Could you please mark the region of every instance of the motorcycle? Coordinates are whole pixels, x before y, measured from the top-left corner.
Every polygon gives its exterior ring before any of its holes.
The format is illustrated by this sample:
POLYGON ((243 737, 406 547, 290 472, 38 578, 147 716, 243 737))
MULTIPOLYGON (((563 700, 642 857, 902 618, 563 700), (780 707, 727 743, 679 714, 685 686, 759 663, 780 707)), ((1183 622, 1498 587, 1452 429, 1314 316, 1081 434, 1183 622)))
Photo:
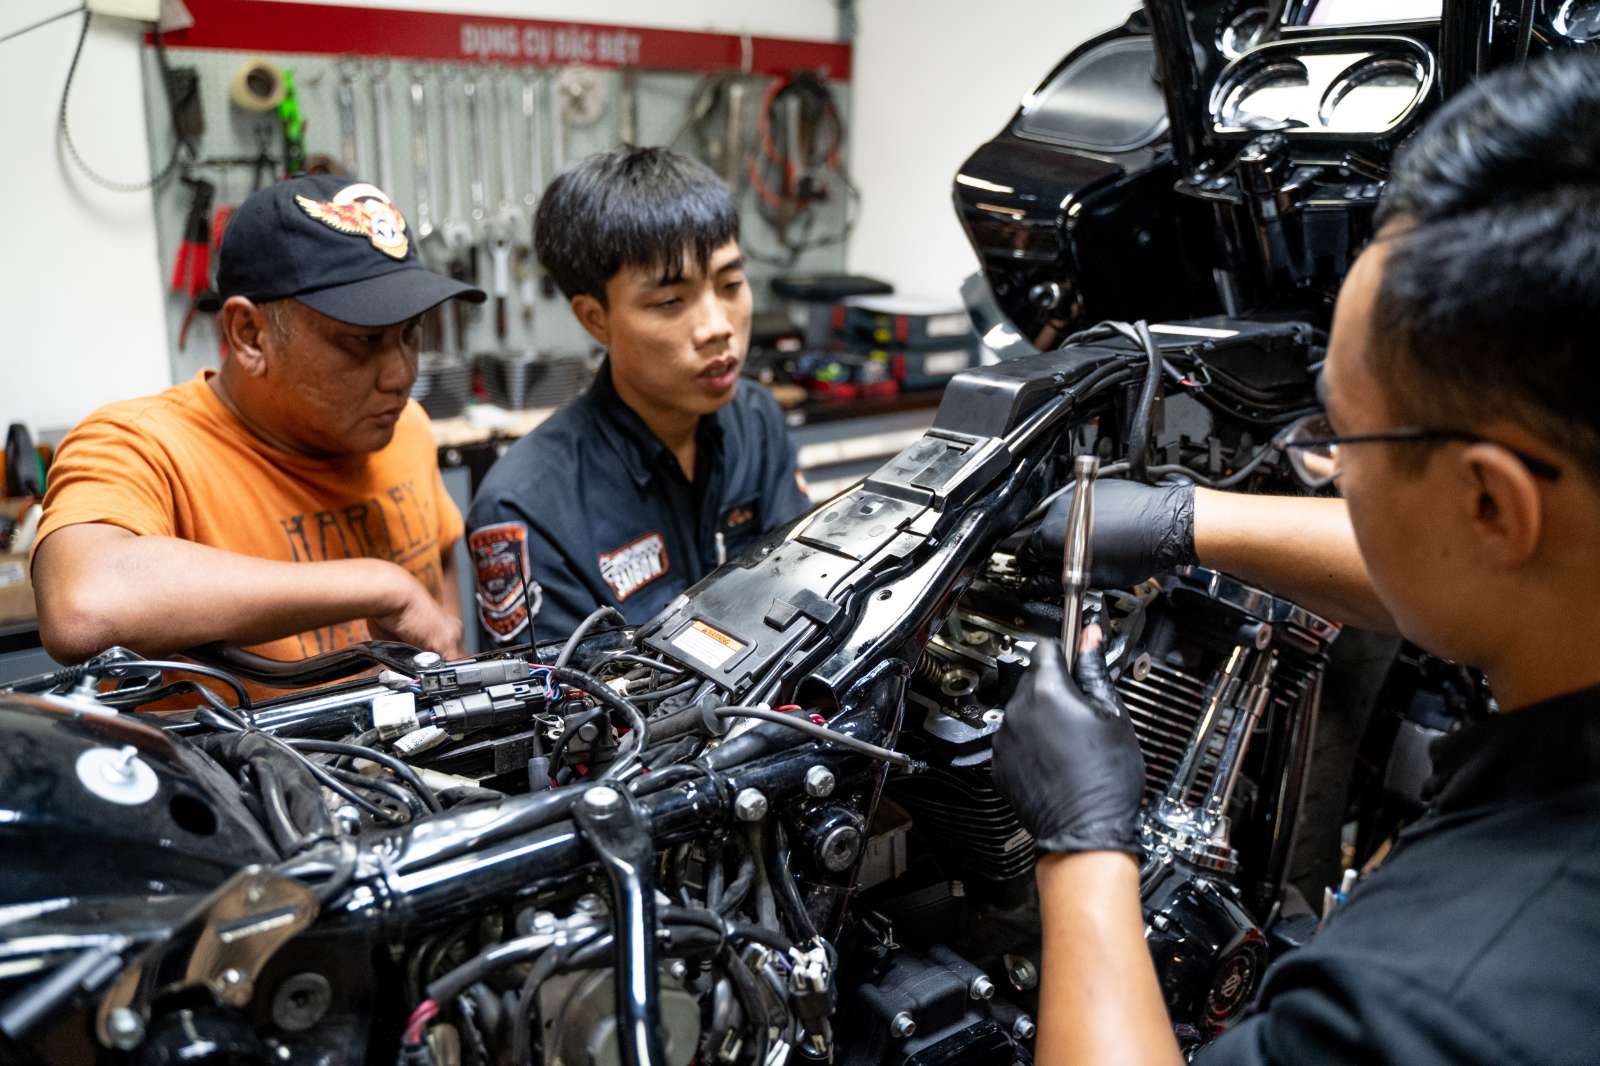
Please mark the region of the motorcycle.
MULTIPOLYGON (((1277 443, 1315 404, 1330 287, 1366 234, 1384 154, 1442 98, 1457 13, 1358 33, 1317 28, 1307 4, 1273 8, 1257 26, 1227 4, 1150 2, 1147 14, 1070 55, 957 180, 957 203, 990 270, 968 290, 985 341, 1007 358, 953 378, 932 428, 879 470, 704 579, 644 626, 609 625, 599 610, 567 638, 454 662, 383 641, 288 665, 225 648, 166 662, 115 649, 0 696, 1 837, 11 859, 0 873, 0 1058, 7 1062, 267 1063, 1009 1063, 1030 1062, 1040 967, 1033 842, 992 784, 989 744, 1032 654, 1066 622, 1060 558, 1041 557, 1029 535, 1087 454, 1109 475, 1264 491, 1295 489, 1277 443), (1095 85, 1130 83, 1129 63, 1158 66, 1165 123, 1122 156, 1075 126, 1095 85), (1214 238, 1214 269, 1170 265, 1172 315, 1117 321, 1123 285, 1199 232, 1214 238), (1375 133, 1341 126, 1374 85, 1387 103, 1412 95, 1375 133), (256 703, 246 683, 315 689, 256 703), (177 696, 190 711, 123 714, 177 696), (1097 256, 1121 226, 1129 259, 1097 256)), ((1339 626, 1227 575, 1187 566, 1130 589, 1091 590, 1082 606, 1105 628, 1109 659, 1148 765, 1141 888, 1149 941, 1179 1042, 1198 1047, 1241 1016, 1267 964, 1307 941, 1317 922, 1292 885, 1291 864, 1339 626)))

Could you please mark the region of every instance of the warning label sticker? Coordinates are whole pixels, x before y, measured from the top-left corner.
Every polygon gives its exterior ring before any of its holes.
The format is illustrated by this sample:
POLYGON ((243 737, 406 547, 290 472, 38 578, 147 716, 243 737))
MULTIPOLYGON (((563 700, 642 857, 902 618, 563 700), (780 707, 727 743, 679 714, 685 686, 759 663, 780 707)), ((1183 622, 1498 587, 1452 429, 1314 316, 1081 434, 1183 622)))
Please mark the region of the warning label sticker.
POLYGON ((672 641, 673 646, 693 658, 718 670, 726 663, 745 648, 746 644, 700 620, 695 620, 672 641))

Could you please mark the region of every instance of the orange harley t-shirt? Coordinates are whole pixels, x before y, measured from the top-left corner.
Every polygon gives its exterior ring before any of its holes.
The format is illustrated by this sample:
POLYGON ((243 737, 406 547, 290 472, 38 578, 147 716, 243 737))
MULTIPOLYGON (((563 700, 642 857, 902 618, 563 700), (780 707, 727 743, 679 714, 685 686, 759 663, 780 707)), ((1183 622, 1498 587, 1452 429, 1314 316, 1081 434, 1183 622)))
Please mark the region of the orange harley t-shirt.
MULTIPOLYGON (((440 599, 443 555, 464 532, 462 517, 443 486, 429 420, 416 401, 408 403, 387 446, 378 452, 344 459, 317 460, 278 450, 253 434, 225 407, 208 382, 215 370, 204 370, 191 380, 153 396, 110 404, 94 412, 65 436, 52 463, 37 544, 59 528, 82 523, 107 523, 140 535, 169 536, 257 558, 292 562, 374 557, 402 565, 440 599)), ((367 639, 366 624, 356 621, 312 630, 250 649, 274 659, 300 659, 367 639)))

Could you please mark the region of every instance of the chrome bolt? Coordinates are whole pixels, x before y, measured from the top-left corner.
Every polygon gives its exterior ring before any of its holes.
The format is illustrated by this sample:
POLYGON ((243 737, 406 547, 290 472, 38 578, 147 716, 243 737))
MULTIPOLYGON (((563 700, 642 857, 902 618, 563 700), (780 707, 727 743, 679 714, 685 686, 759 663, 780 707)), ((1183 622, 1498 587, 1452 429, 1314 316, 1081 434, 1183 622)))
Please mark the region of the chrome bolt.
POLYGON ((968 990, 971 997, 977 1000, 988 1000, 993 997, 995 990, 993 983, 986 975, 979 975, 970 982, 968 990))
POLYGON ((672 961, 669 967, 669 974, 676 980, 681 982, 687 979, 688 973, 688 968, 686 963, 682 959, 677 959, 672 961))
POLYGON ((807 770, 804 780, 804 786, 806 794, 812 797, 821 798, 831 795, 835 788, 836 780, 834 775, 826 766, 816 765, 807 770))
POLYGON ((1004 721, 1004 712, 999 709, 990 709, 983 712, 981 719, 987 725, 998 725, 1004 721))
POLYGON ((620 807, 622 802, 620 794, 613 788, 603 785, 598 785, 587 790, 583 795, 583 801, 589 809, 599 812, 608 812, 616 810, 620 807))
POLYGON ((596 915, 604 912, 605 904, 597 894, 589 893, 579 897, 576 903, 576 911, 588 915, 596 915))
POLYGON ((536 911, 532 918, 531 926, 534 932, 550 932, 556 927, 557 921, 556 917, 551 911, 536 911))
POLYGON ((768 809, 768 802, 764 794, 754 788, 745 788, 738 793, 735 799, 734 810, 738 820, 746 822, 757 822, 766 816, 768 809))
POLYGON ((1021 1015, 1015 1021, 1012 1028, 1012 1035, 1017 1039, 1024 1041, 1032 1040, 1036 1034, 1036 1026, 1033 1020, 1027 1015, 1021 1015))
POLYGON ((412 665, 419 670, 425 670, 435 668, 443 662, 442 655, 432 651, 421 651, 412 658, 412 665))
POLYGON ((897 1039, 906 1039, 914 1035, 916 1030, 916 1024, 910 1013, 902 1011, 894 1016, 890 1023, 890 1032, 897 1039))
POLYGON ((108 1015, 107 1026, 112 1046, 119 1050, 128 1051, 138 1046, 144 1038, 145 1026, 143 1018, 132 1009, 122 1007, 113 1009, 108 1015))

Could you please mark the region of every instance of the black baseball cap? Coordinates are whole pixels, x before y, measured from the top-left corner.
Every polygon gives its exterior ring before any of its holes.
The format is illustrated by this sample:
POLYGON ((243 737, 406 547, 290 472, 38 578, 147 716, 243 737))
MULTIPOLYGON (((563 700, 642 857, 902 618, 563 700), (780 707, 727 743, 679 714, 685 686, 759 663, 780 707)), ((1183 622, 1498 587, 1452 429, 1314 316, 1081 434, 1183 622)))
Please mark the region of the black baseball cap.
POLYGON ((215 293, 202 303, 202 310, 217 310, 228 297, 241 294, 257 304, 292 297, 335 320, 359 326, 387 326, 407 320, 455 297, 481 304, 486 292, 427 269, 418 258, 413 238, 399 209, 385 193, 370 183, 339 176, 307 175, 280 182, 251 194, 235 211, 227 225, 220 250, 215 293))

